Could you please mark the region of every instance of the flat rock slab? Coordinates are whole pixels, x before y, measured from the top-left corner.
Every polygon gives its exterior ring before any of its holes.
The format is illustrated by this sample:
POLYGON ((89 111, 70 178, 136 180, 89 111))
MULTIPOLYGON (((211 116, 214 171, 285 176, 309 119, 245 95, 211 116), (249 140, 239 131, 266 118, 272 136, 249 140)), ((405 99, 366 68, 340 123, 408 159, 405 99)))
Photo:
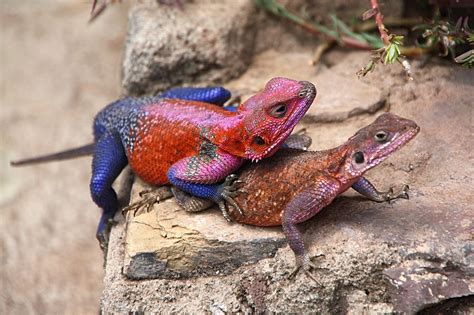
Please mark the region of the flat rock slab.
POLYGON ((382 108, 386 103, 388 92, 387 88, 381 88, 368 83, 367 80, 356 78, 355 74, 360 67, 367 62, 367 53, 352 53, 336 65, 330 68, 322 66, 317 69, 309 64, 311 57, 311 52, 281 53, 274 50, 268 50, 254 57, 253 61, 249 69, 239 78, 224 85, 233 92, 234 96, 238 95, 245 99, 262 89, 266 82, 272 77, 281 76, 297 80, 304 80, 312 82, 316 86, 317 92, 316 100, 302 120, 306 122, 339 122, 356 115, 373 113, 382 108))
MULTIPOLYGON (((187 213, 178 206, 172 198, 156 204, 148 213, 138 213, 134 216, 129 211, 127 219, 124 272, 130 279, 179 278, 194 276, 228 274, 240 266, 254 263, 264 258, 273 257, 278 249, 286 244, 284 236, 277 228, 269 229, 245 227, 227 222, 220 214, 220 210, 214 209, 195 214, 187 213)), ((132 201, 140 200, 138 193, 143 190, 150 188, 139 181, 134 185, 132 201)))
MULTIPOLYGON (((349 192, 338 198, 311 220, 299 226, 311 255, 324 254, 313 261, 319 267, 314 271, 318 284, 301 274, 294 279, 287 279, 294 266, 294 255, 287 246, 277 249, 273 258, 273 250, 281 246, 281 229, 266 229, 226 223, 218 209, 192 214, 179 210, 172 201, 165 202, 146 214, 139 215, 125 223, 119 224, 113 229, 107 264, 102 307, 105 312, 147 311, 152 312, 209 312, 213 313, 236 312, 277 312, 364 313, 373 314, 397 312, 411 314, 422 311, 430 313, 443 311, 472 313, 474 294, 474 219, 472 189, 472 137, 464 136, 472 127, 472 97, 473 71, 433 64, 421 69, 414 63, 416 81, 406 83, 396 67, 378 69, 363 81, 381 90, 389 86, 388 108, 398 115, 415 120, 421 126, 421 132, 413 141, 366 175, 378 188, 384 190, 392 186, 410 185, 410 200, 398 200, 392 203, 375 203, 349 192), (134 278, 175 277, 190 277, 186 279, 149 279, 137 281, 130 279, 132 264, 144 266, 134 278), (250 249, 253 245, 275 239, 274 248, 265 242, 260 255, 250 249), (200 256, 210 258, 212 267, 202 273, 200 256), (185 270, 189 266, 197 266, 199 272, 185 270), (229 246, 233 249, 224 254, 218 253, 229 246), (180 246, 191 242, 193 248, 180 246), (146 256, 139 262, 140 253, 146 256), (181 252, 190 252, 190 258, 181 252)), ((374 120, 374 115, 361 115, 328 124, 304 123, 317 149, 323 149, 341 144, 357 130, 374 120)), ((355 57, 348 53, 347 59, 352 63, 355 57)), ((255 88, 241 84, 242 90, 255 88)))

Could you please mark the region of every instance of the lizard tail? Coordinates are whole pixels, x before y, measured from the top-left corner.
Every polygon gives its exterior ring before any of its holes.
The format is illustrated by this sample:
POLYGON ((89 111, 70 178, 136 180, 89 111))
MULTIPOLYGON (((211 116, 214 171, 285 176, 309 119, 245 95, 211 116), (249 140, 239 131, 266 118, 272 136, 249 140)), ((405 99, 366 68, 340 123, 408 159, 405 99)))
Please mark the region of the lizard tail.
POLYGON ((93 154, 95 147, 95 143, 90 144, 75 148, 55 153, 21 160, 13 161, 9 162, 11 166, 21 166, 42 163, 53 161, 57 161, 76 158, 93 154))

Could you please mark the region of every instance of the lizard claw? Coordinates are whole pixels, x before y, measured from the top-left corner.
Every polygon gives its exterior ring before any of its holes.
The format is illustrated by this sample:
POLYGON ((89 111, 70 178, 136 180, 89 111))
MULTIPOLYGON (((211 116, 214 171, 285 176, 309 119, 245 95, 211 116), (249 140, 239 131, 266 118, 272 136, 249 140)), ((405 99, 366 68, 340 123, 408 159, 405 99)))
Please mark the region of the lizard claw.
POLYGON ((219 202, 218 203, 219 209, 221 210, 222 214, 224 217, 228 222, 232 222, 232 220, 227 210, 227 208, 225 204, 225 201, 221 201, 219 202))
POLYGON ((246 192, 243 190, 239 189, 239 186, 244 183, 242 180, 238 180, 238 176, 235 174, 231 174, 227 177, 222 185, 222 189, 220 195, 221 200, 217 203, 222 213, 226 220, 230 222, 232 221, 226 205, 226 202, 239 212, 239 214, 243 216, 243 212, 240 207, 233 198, 242 193, 246 192))
POLYGON ((142 212, 148 213, 152 208, 154 204, 166 199, 172 197, 172 194, 168 187, 159 187, 155 189, 149 189, 141 191, 139 195, 142 199, 137 201, 122 209, 122 214, 125 215, 132 210, 134 218, 138 214, 142 212))
POLYGON ((409 187, 408 185, 404 185, 401 190, 397 193, 394 193, 394 189, 392 188, 390 188, 388 192, 385 195, 385 200, 390 203, 393 200, 401 198, 404 199, 409 199, 409 195, 408 193, 409 187))
MULTIPOLYGON (((310 278, 312 280, 318 285, 320 285, 319 281, 318 281, 310 271, 311 271, 312 268, 313 270, 320 269, 324 269, 319 267, 318 267, 312 263, 309 256, 305 254, 306 255, 300 256, 296 256, 296 266, 290 274, 288 278, 291 279, 295 278, 299 271, 303 270, 304 274, 310 278)), ((324 256, 324 254, 318 254, 312 257, 313 258, 324 256)))
POLYGON ((105 264, 107 257, 108 248, 110 235, 112 227, 118 223, 118 222, 113 219, 113 217, 111 217, 104 220, 104 228, 96 232, 96 237, 99 242, 99 245, 103 253, 104 257, 104 264, 105 264))
POLYGON ((409 196, 408 192, 410 188, 408 187, 410 186, 405 184, 402 188, 402 189, 398 195, 398 198, 401 198, 409 200, 409 196))

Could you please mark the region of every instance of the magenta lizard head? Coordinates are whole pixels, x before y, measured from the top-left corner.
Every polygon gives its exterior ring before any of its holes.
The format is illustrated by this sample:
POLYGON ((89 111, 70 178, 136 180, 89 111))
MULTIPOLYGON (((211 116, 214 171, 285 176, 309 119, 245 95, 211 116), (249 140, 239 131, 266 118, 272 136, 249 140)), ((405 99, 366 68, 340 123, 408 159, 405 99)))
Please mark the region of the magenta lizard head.
POLYGON ((312 83, 304 81, 297 81, 281 77, 277 77, 272 79, 268 82, 263 90, 250 98, 240 106, 238 110, 243 116, 244 127, 243 142, 245 149, 244 158, 256 161, 271 155, 280 147, 309 108, 313 101, 316 95, 316 88, 312 83))
POLYGON ((384 161, 389 155, 407 143, 416 136, 420 128, 414 121, 402 118, 392 113, 385 113, 380 116, 371 124, 359 130, 355 135, 350 138, 344 146, 348 148, 345 154, 345 161, 344 166, 346 174, 353 178, 361 176, 363 173, 384 161))

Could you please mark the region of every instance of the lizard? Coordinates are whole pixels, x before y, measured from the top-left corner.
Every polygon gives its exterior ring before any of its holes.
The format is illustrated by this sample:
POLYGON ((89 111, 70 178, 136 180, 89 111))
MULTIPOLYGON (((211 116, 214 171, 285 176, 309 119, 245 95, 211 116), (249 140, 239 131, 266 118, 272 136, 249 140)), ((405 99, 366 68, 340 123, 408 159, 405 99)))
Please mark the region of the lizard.
MULTIPOLYGON (((309 151, 294 149, 281 149, 273 156, 257 164, 245 164, 239 171, 239 175, 232 174, 226 179, 227 187, 235 201, 244 212, 244 216, 230 204, 230 214, 234 222, 258 226, 281 226, 291 249, 295 255, 295 268, 291 274, 292 277, 301 269, 311 278, 317 282, 310 272, 314 266, 305 248, 301 233, 297 230, 297 224, 305 221, 311 218, 328 205, 339 195, 351 187, 359 193, 373 201, 382 202, 400 198, 409 199, 406 184, 399 193, 394 193, 392 188, 386 192, 378 191, 363 174, 376 166, 416 136, 420 129, 416 123, 391 113, 384 113, 369 125, 359 130, 343 144, 335 148, 322 151, 309 151)), ((197 212, 209 207, 208 200, 192 197, 178 189, 172 189, 178 204, 188 212, 197 212)))
POLYGON ((230 220, 223 199, 232 204, 232 197, 226 196, 221 183, 228 175, 238 169, 245 160, 258 161, 274 154, 288 137, 297 123, 310 107, 316 95, 316 89, 313 83, 278 77, 268 81, 263 90, 250 97, 233 112, 215 105, 223 105, 230 97, 230 92, 222 88, 184 88, 171 90, 156 97, 134 98, 128 97, 111 103, 97 114, 93 124, 94 142, 81 147, 53 154, 12 162, 13 166, 25 165, 92 154, 92 172, 90 187, 92 199, 102 210, 96 235, 102 248, 106 246, 112 220, 118 208, 117 196, 111 185, 128 163, 134 174, 151 185, 167 185, 172 184, 197 197, 212 199, 219 204, 224 216, 230 220))

